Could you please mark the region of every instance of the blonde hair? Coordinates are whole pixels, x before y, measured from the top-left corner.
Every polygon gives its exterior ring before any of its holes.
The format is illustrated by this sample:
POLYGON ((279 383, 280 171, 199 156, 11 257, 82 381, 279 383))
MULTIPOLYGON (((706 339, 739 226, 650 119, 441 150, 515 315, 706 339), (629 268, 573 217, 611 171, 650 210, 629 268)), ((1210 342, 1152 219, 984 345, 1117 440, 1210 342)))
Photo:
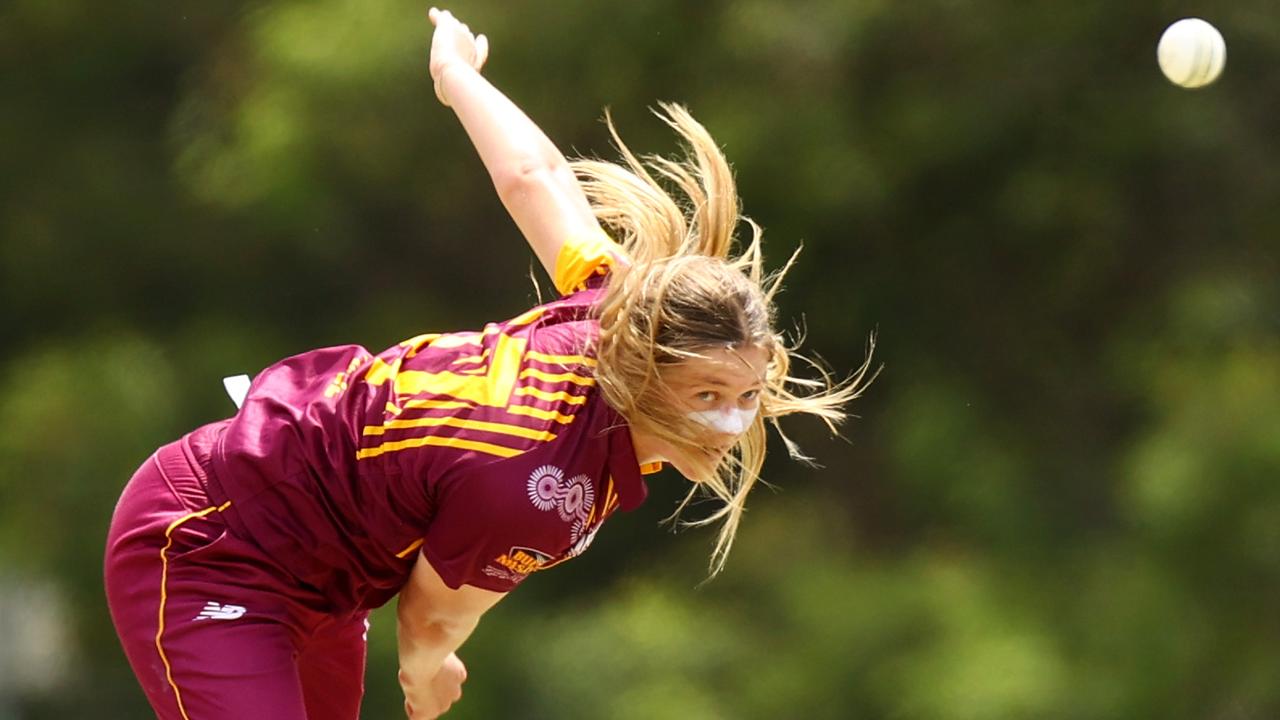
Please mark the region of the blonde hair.
POLYGON ((809 460, 777 427, 777 418, 801 412, 819 417, 833 433, 846 416, 843 405, 860 395, 875 373, 869 373, 871 341, 866 361, 848 379, 838 382, 820 366, 800 356, 774 328, 774 298, 797 255, 793 255, 778 273, 765 273, 761 245, 762 228, 741 214, 732 169, 707 131, 680 105, 664 103, 656 114, 684 140, 686 155, 676 160, 658 156, 636 157, 621 139, 608 113, 605 120, 623 163, 584 159, 572 163, 597 217, 626 251, 631 263, 613 270, 598 308, 599 320, 597 383, 607 401, 636 429, 664 440, 695 460, 693 487, 671 517, 676 518, 702 490, 724 503, 707 517, 684 524, 703 525, 723 521, 709 565, 713 576, 723 568, 743 513, 747 494, 758 480, 766 452, 765 421, 773 423, 793 459, 809 460), (687 417, 663 380, 663 370, 716 348, 738 349, 760 346, 769 354, 758 415, 730 452, 713 464, 694 439, 706 430, 687 417), (799 359, 818 371, 818 380, 790 376, 792 359, 799 359), (735 255, 735 231, 742 222, 750 228, 750 238, 735 255))

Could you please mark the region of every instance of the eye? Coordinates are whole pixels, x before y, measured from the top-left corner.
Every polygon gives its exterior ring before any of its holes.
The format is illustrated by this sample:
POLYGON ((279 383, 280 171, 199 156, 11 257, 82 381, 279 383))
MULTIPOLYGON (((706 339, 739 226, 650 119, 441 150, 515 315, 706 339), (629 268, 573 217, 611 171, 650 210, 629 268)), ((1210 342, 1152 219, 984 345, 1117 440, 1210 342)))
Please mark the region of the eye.
POLYGON ((744 402, 751 403, 755 401, 759 398, 760 393, 760 389, 753 389, 743 393, 740 397, 740 400, 744 402))
POLYGON ((700 403, 713 404, 717 401, 719 397, 718 393, 711 391, 701 391, 695 397, 700 403))

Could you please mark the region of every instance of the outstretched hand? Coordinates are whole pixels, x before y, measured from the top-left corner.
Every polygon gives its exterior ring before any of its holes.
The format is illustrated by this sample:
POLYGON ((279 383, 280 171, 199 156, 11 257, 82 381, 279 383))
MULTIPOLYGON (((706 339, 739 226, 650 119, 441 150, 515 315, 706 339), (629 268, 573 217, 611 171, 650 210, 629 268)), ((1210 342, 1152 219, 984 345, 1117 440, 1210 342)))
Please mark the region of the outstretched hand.
POLYGON ((438 99, 446 106, 450 104, 443 90, 442 81, 446 68, 455 63, 462 63, 478 71, 482 68, 488 56, 489 45, 486 35, 474 35, 466 24, 460 22, 448 11, 432 7, 429 11, 429 18, 435 28, 432 40, 429 69, 438 99))

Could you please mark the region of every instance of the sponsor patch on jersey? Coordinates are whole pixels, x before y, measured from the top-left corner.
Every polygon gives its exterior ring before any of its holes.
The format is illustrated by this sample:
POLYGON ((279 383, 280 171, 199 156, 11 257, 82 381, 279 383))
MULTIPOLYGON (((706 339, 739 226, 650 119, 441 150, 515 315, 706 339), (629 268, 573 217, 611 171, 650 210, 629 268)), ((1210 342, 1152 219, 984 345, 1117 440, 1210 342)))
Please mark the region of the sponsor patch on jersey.
POLYGON ((497 566, 516 574, 523 578, 528 575, 544 568, 551 562, 553 557, 542 551, 529 547, 513 547, 508 551, 503 553, 490 562, 489 567, 497 566))

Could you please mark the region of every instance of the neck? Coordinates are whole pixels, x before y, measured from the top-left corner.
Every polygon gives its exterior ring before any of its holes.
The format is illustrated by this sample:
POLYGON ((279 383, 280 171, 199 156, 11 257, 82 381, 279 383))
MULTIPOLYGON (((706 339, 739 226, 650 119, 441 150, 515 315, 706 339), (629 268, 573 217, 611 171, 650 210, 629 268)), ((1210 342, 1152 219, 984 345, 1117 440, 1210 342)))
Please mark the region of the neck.
POLYGON ((629 429, 633 446, 638 463, 642 465, 668 461, 664 453, 659 450, 660 442, 654 437, 631 426, 629 429))

